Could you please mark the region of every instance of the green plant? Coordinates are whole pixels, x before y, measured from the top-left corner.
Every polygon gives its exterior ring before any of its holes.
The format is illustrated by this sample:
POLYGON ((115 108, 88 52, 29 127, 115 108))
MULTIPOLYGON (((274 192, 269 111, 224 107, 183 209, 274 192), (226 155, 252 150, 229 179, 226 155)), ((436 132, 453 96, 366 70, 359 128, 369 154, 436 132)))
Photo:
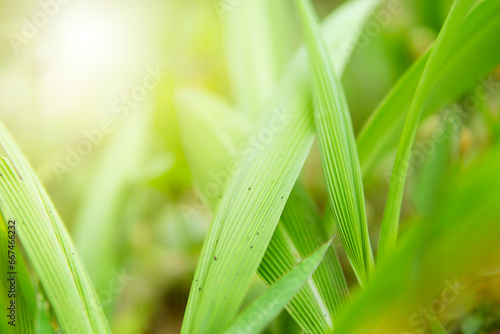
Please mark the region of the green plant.
MULTIPOLYGON (((422 109, 434 111, 445 102, 473 86, 475 78, 489 71, 498 61, 497 51, 487 55, 487 61, 466 71, 450 70, 455 66, 461 66, 455 59, 447 61, 451 54, 473 59, 472 43, 477 48, 489 48, 498 20, 485 24, 486 20, 497 14, 491 9, 499 5, 493 2, 484 1, 474 7, 472 2, 456 1, 433 48, 413 66, 370 119, 360 136, 356 147, 349 112, 340 81, 336 78, 335 67, 344 64, 345 60, 331 61, 310 4, 306 1, 298 1, 310 58, 314 103, 314 118, 322 155, 323 167, 331 201, 334 219, 345 250, 361 286, 371 291, 370 278, 376 271, 368 235, 363 187, 361 177, 378 162, 386 151, 396 143, 394 139, 405 115, 400 111, 413 99, 394 168, 381 234, 379 256, 385 258, 395 248, 404 183, 412 146, 422 109), (475 35, 470 33, 475 25, 482 33, 475 35), (462 80, 448 81, 458 73, 462 80), (358 162, 358 149, 361 157, 358 162)), ((288 107, 293 106, 294 117, 283 131, 274 136, 270 143, 244 160, 241 170, 232 178, 219 207, 215 209, 215 220, 204 247, 191 293, 183 328, 186 333, 208 333, 220 331, 234 316, 250 283, 249 278, 259 263, 253 258, 262 258, 262 253, 245 253, 245 240, 252 240, 261 225, 272 229, 262 232, 262 237, 269 246, 265 257, 279 257, 291 245, 279 242, 280 224, 271 240, 271 235, 278 218, 275 213, 283 211, 282 220, 286 219, 288 210, 279 200, 290 193, 291 187, 276 189, 277 185, 288 185, 297 177, 297 170, 288 168, 304 163, 302 158, 310 146, 310 139, 301 128, 296 128, 298 123, 308 124, 304 115, 313 120, 308 105, 300 99, 309 88, 302 85, 293 93, 277 88, 277 100, 289 97, 288 107), (218 253, 242 261, 219 266, 211 258, 218 253), (243 265, 251 269, 248 273, 243 270, 243 265), (210 291, 199 293, 201 287, 210 291), (243 279, 242 272, 248 276, 247 280, 243 279), (293 140, 288 130, 294 133, 293 140), (223 226, 231 223, 231 228, 223 226), (277 168, 282 174, 276 174, 277 168)), ((344 333, 349 331, 313 325, 317 321, 308 309, 312 308, 309 301, 298 301, 289 305, 289 312, 307 332, 325 333, 332 330, 344 333), (308 319, 297 319, 293 312, 301 305, 308 319)), ((187 148, 194 165, 213 160, 209 157, 224 145, 207 144, 205 157, 196 159, 202 150, 199 142, 185 140, 186 145, 195 145, 199 150, 187 148)), ((351 332, 384 332, 384 327, 372 328, 370 322, 357 326, 352 318, 350 322, 341 321, 339 328, 351 328, 351 332)), ((201 105, 180 101, 181 109, 186 115, 185 127, 195 129, 186 120, 194 120, 189 110, 203 110, 201 105)), ((361 8, 371 9, 374 3, 351 2, 348 6, 356 7, 360 20, 364 18, 361 8)), ((383 267, 394 274, 398 261, 391 258, 383 267)), ((182 101, 200 101, 199 93, 192 93, 182 101)), ((444 331, 439 323, 433 323, 435 333, 444 331)), ((292 70, 285 75, 293 77, 291 73, 298 72, 296 59, 292 70)), ((268 121, 260 128, 265 130, 273 118, 269 112, 268 121)), ((394 328, 404 329, 406 324, 394 322, 394 328)), ((285 78, 288 87, 294 79, 285 78)), ((277 268, 285 261, 274 261, 277 268)), ((213 133, 222 134, 224 130, 220 128, 213 133)), ((283 101, 273 106, 284 106, 283 101)), ((347 314, 353 314, 348 305, 347 314)), ((221 166, 215 167, 212 171, 220 170, 221 166)), ((320 304, 325 298, 314 301, 320 304)), ((248 327, 249 332, 258 332, 248 327)), ((339 290, 344 290, 340 282, 339 290)), ((332 318, 337 322, 338 316, 332 318)))
MULTIPOLYGON (((215 89, 177 82, 158 86, 154 111, 133 116, 104 149, 92 171, 79 184, 87 183, 72 232, 76 247, 40 180, 5 127, 0 123, 0 208, 3 219, 0 230, 0 304, 9 305, 12 273, 15 269, 17 320, 15 329, 5 321, 0 322, 0 333, 74 333, 143 332, 164 316, 163 292, 191 285, 180 333, 187 334, 250 333, 458 333, 467 321, 480 324, 466 333, 489 334, 500 321, 498 301, 476 286, 475 281, 483 282, 487 268, 498 266, 500 163, 498 97, 482 95, 480 78, 493 72, 500 62, 500 0, 454 0, 434 41, 414 61, 371 113, 362 127, 357 124, 356 106, 348 80, 349 64, 362 54, 366 29, 389 14, 372 14, 399 1, 347 0, 319 22, 311 0, 247 0, 227 9, 232 13, 222 17, 229 79, 215 89), (137 284, 121 296, 124 285, 113 290, 114 296, 104 299, 115 271, 126 266, 133 269, 137 284), (202 219, 191 217, 193 209, 212 219, 198 259, 202 219), (295 15, 305 44, 291 57, 295 15), (415 148, 426 140, 431 143, 425 159, 416 160, 415 148), (183 215, 185 197, 206 203, 196 210, 189 205, 183 215), (475 144, 467 143, 467 131, 475 131, 475 144), (462 308, 451 308, 462 297, 469 297, 462 308), (231 99, 220 93, 221 88, 230 91, 231 99), (468 110, 459 109, 455 102, 462 101, 468 110), (405 199, 415 207, 405 210, 405 199), (312 180, 307 170, 314 163, 312 180), (191 180, 198 195, 191 194, 191 180), (391 171, 387 180, 379 175, 391 171), (383 183, 389 180, 387 196, 383 183), (124 307, 117 295, 127 300, 124 307)), ((429 26, 440 28, 438 4, 421 0, 415 9, 429 26)))
MULTIPOLYGON (((67 332, 109 332, 109 328, 98 298, 68 234, 44 190, 31 168, 3 125, 0 124, 0 141, 7 155, 0 160, 2 208, 2 214, 6 222, 13 221, 6 226, 15 226, 15 234, 22 243, 23 247, 41 282, 62 329, 67 332)), ((30 283, 25 277, 21 290, 26 297, 32 295, 30 299, 21 301, 30 312, 31 316, 25 314, 21 319, 20 327, 34 328, 31 322, 34 317, 36 306, 36 299, 32 293, 28 294, 30 283)), ((17 253, 17 260, 21 263, 21 255, 14 243, 11 250, 17 253)), ((8 267, 13 271, 16 267, 8 267)))

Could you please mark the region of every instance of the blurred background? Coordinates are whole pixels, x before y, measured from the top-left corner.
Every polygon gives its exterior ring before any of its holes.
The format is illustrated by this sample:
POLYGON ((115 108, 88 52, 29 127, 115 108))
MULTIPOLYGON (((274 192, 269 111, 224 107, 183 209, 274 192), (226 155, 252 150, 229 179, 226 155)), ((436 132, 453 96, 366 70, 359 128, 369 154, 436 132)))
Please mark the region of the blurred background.
MULTIPOLYGON (((182 110, 177 102, 179 91, 193 87, 215 95, 225 107, 243 110, 257 109, 265 100, 251 98, 269 96, 284 73, 286 64, 302 42, 293 1, 278 0, 271 5, 272 16, 255 23, 252 31, 239 30, 237 22, 245 19, 247 0, 121 0, 27 0, 23 1, 3 0, 0 5, 0 118, 20 146, 46 188, 72 236, 103 304, 114 333, 178 333, 198 256, 211 219, 211 213, 193 183, 193 176, 183 148, 189 137, 182 134, 182 110), (270 71, 237 72, 238 61, 263 58, 262 64, 275 64, 270 71), (256 92, 242 93, 240 79, 266 73, 256 92), (272 50, 261 49, 252 36, 267 36, 272 50), (270 25, 277 34, 269 37, 270 25)), ((343 79, 356 133, 404 71, 432 44, 451 6, 452 0, 401 0, 401 12, 380 24, 380 31, 367 37, 348 65, 343 79)), ((392 168, 390 155, 366 181, 368 217, 372 240, 376 240, 388 185, 384 174, 392 168)), ((494 139, 494 132, 480 116, 469 119, 460 137, 459 153, 467 160, 494 139)), ((323 213, 327 198, 317 148, 313 147, 301 177, 323 213)), ((418 194, 405 201, 403 210, 405 222, 416 219, 425 207, 419 204, 418 188, 411 182, 419 176, 410 174, 410 188, 418 194)), ((498 88, 486 100, 488 117, 498 124, 499 95, 498 88)), ((344 1, 322 0, 313 2, 321 19, 344 1)), ((265 289, 257 278, 249 296, 249 300, 265 289)), ((431 117, 423 126, 418 138, 423 138, 435 123, 431 117)), ((356 281, 341 254, 350 285, 356 281)), ((209 118, 214 107, 207 102, 205 112, 209 118)), ((493 80, 500 81, 498 70, 493 80)))

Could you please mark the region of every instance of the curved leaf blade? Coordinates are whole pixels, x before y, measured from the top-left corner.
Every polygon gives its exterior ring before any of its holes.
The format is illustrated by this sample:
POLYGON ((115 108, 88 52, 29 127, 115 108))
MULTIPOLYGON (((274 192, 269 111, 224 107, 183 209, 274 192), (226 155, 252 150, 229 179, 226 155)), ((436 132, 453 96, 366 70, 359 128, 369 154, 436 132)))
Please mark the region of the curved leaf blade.
POLYGON ((349 259, 361 286, 366 286, 368 280, 374 269, 374 259, 369 239, 364 194, 361 172, 353 129, 348 106, 342 86, 335 73, 327 52, 326 47, 317 24, 317 18, 309 1, 305 0, 297 0, 298 5, 301 16, 305 40, 308 48, 313 76, 314 88, 315 121, 317 130, 321 153, 324 174, 327 183, 330 202, 341 239, 349 259))
POLYGON ((429 56, 408 114, 399 145, 391 177, 388 197, 381 227, 381 231, 379 245, 379 256, 382 258, 394 248, 397 238, 400 214, 406 176, 412 148, 420 118, 423 110, 426 96, 439 73, 445 58, 448 56, 459 27, 469 10, 475 0, 456 0, 452 7, 441 32, 429 56))
MULTIPOLYGON (((220 192, 224 194, 227 180, 233 176, 232 169, 237 169, 239 164, 239 152, 238 148, 248 134, 251 123, 232 110, 217 96, 197 89, 185 89, 178 93, 178 105, 184 148, 197 186, 212 211, 216 210, 220 192)), ((296 265, 297 261, 312 253, 327 240, 328 236, 315 206, 309 195, 299 181, 295 185, 286 204, 277 227, 257 272, 267 285, 271 285, 283 275, 296 265)), ((312 333, 323 333, 331 331, 345 304, 348 296, 348 290, 342 270, 334 249, 332 248, 327 251, 325 258, 307 285, 302 288, 286 307, 289 313, 305 331, 312 333)))
POLYGON ((109 327, 96 293, 88 276, 78 256, 70 237, 45 191, 25 158, 1 122, 0 125, 0 142, 8 156, 0 158, 0 208, 5 219, 15 218, 19 222, 16 232, 46 292, 48 298, 64 331, 74 333, 109 333, 109 327))
MULTIPOLYGON (((269 110, 281 112, 284 108, 291 119, 281 132, 275 135, 270 143, 259 147, 259 152, 248 146, 249 158, 241 171, 232 181, 221 202, 204 245, 193 283, 183 324, 182 333, 218 331, 222 329, 235 315, 248 288, 251 277, 256 270, 274 230, 285 202, 297 177, 300 167, 308 152, 314 137, 309 91, 307 84, 307 66, 305 50, 300 52, 290 65, 293 70, 289 72, 278 90, 269 110), (245 265, 240 267, 239 263, 214 263, 214 257, 218 258, 216 253, 219 249, 224 253, 244 259, 245 265), (261 244, 253 247, 254 253, 248 253, 240 247, 254 240, 256 232, 260 232, 261 244), (266 188, 265 196, 252 198, 250 191, 256 186, 259 194, 266 188), (273 166, 282 170, 277 176, 274 169, 271 174, 265 166, 273 166), (260 225, 265 228, 257 231, 256 226, 261 217, 266 224, 260 225), (208 292, 203 293, 202 285, 209 288, 208 292), (275 198, 279 201, 275 204, 270 198, 275 198), (295 152, 290 152, 290 147, 294 147, 295 152), (224 242, 220 241, 220 236, 224 236, 224 242), (219 316, 212 316, 215 310, 219 316), (220 277, 225 278, 221 283, 220 277)), ((343 69, 350 54, 338 51, 341 43, 354 43, 359 35, 359 28, 379 1, 373 0, 356 0, 345 5, 343 14, 349 11, 354 16, 332 15, 325 29, 337 28, 336 19, 350 22, 350 27, 345 27, 346 34, 337 34, 333 46, 337 46, 334 60, 339 70, 343 69)), ((260 129, 270 128, 274 122, 272 114, 260 129)))
MULTIPOLYGON (((500 50, 497 46, 500 42, 500 36, 498 32, 500 28, 500 2, 487 0, 480 3, 473 9, 459 28, 451 52, 453 56, 444 63, 437 78, 427 95, 422 117, 434 112, 444 104, 456 98, 461 94, 477 85, 478 78, 492 70, 500 61, 500 50), (462 70, 464 64, 468 64, 467 71, 462 70)), ((364 178, 392 149, 396 147, 402 131, 407 113, 430 53, 430 51, 420 57, 409 69, 368 120, 357 138, 357 145, 364 178)))
POLYGON ((241 334, 239 333, 258 334, 262 330, 276 317, 286 304, 291 299, 310 277, 319 265, 331 244, 332 239, 309 257, 305 259, 277 281, 261 296, 249 305, 224 332, 224 334, 241 334))

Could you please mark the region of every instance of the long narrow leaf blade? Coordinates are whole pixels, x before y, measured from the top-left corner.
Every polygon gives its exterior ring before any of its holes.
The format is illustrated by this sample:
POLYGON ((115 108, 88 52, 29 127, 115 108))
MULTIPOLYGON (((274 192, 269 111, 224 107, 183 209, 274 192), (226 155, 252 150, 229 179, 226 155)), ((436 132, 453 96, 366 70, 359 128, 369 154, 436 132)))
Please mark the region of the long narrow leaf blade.
POLYGON ((0 194, 2 215, 7 219, 14 219, 19 222, 17 227, 16 232, 46 292, 48 298, 64 331, 71 333, 106 333, 110 331, 101 306, 88 276, 77 254, 69 235, 57 214, 45 191, 26 160, 4 126, 0 122, 0 142, 8 156, 0 158, 0 194))
MULTIPOLYGON (((297 182, 290 195, 282 215, 280 227, 287 238, 289 248, 294 250, 293 254, 301 259, 311 253, 328 238, 328 234, 324 226, 320 216, 310 196, 301 183, 297 182)), ((307 309, 314 309, 314 323, 320 324, 324 321, 327 326, 327 332, 331 330, 340 317, 349 296, 349 292, 341 266, 333 246, 327 252, 323 261, 320 265, 307 286, 303 290, 313 296, 314 304, 307 301, 299 305, 307 309)), ((307 313, 296 308, 300 302, 295 300, 287 308, 294 319, 303 324, 308 321, 307 313)), ((261 263, 261 267, 270 262, 266 254, 261 263)), ((326 329, 316 330, 312 329, 304 329, 310 333, 322 332, 326 329)))
POLYGON ((379 252, 381 259, 393 249, 396 243, 399 223, 399 218, 409 160, 411 155, 411 151, 427 93, 429 92, 438 74, 445 59, 448 55, 457 31, 471 6, 475 0, 456 0, 431 52, 415 95, 404 128, 395 161, 391 178, 388 197, 382 222, 379 246, 379 252))
POLYGON ((282 277, 261 296, 257 299, 240 314, 224 333, 225 334, 253 333, 258 334, 271 321, 276 317, 286 304, 297 292, 314 272, 322 260, 327 250, 331 244, 331 240, 309 257, 304 260, 289 272, 282 277))
MULTIPOLYGON (((221 99, 207 92, 191 89, 187 89, 179 93, 179 113, 185 153, 192 169, 193 177, 202 195, 213 212, 217 208, 218 192, 223 193, 227 186, 226 182, 233 176, 233 169, 239 165, 239 148, 242 135, 248 135, 249 125, 245 126, 244 121, 249 124, 249 121, 241 117, 239 113, 227 109, 221 99), (239 131, 233 131, 236 125, 239 131)), ((280 221, 257 272, 267 285, 271 285, 294 266, 298 260, 310 254, 326 241, 328 237, 314 203, 301 184, 297 182, 293 189, 281 216, 280 221)), ((328 250, 324 260, 307 285, 303 287, 287 306, 287 310, 303 329, 311 333, 322 333, 329 332, 345 304, 348 294, 347 285, 334 248, 328 250)))
MULTIPOLYGON (((291 66, 292 70, 283 81, 270 110, 284 111, 291 117, 281 132, 275 134, 271 142, 259 147, 259 152, 249 147, 249 157, 244 164, 244 168, 233 180, 222 200, 204 245, 193 283, 183 324, 182 333, 219 331, 234 317, 248 288, 252 275, 256 270, 268 244, 286 200, 311 145, 314 134, 310 104, 309 90, 307 86, 307 66, 304 52, 295 59, 291 66), (220 249, 224 255, 241 258, 243 263, 215 262, 220 249), (267 196, 252 196, 252 190, 256 189, 267 196), (248 245, 255 240, 258 231, 260 240, 259 245, 248 245), (240 247, 252 247, 253 253, 240 247), (255 225, 260 222, 262 228, 258 230, 255 225), (269 168, 273 168, 271 174, 269 168), (290 147, 295 151, 291 152, 290 147)), ((331 45, 339 46, 343 43, 354 44, 359 34, 359 28, 366 19, 373 7, 379 1, 359 0, 351 2, 352 6, 345 6, 344 14, 350 10, 352 16, 334 15, 332 19, 351 20, 351 29, 345 29, 346 33, 335 35, 338 39, 331 45)), ((339 71, 343 69, 349 54, 339 52, 333 61, 339 65, 339 71)), ((269 128, 275 123, 274 114, 261 129, 269 128)), ((331 21, 327 28, 336 28, 335 21, 331 21)))
POLYGON ((500 207, 497 202, 500 197, 500 180, 497 176, 500 169, 500 145, 495 146, 468 167, 449 173, 448 178, 436 186, 440 189, 440 194, 431 216, 418 224, 398 243, 395 250, 378 266, 377 271, 369 287, 365 290, 350 304, 334 332, 341 334, 398 334, 406 332, 417 332, 423 324, 427 325, 424 317, 428 312, 419 312, 423 310, 430 311, 437 300, 443 301, 442 296, 453 296, 445 301, 458 300, 458 296, 462 295, 468 300, 467 294, 474 291, 477 283, 475 278, 462 280, 470 275, 480 275, 485 268, 498 268, 498 238, 500 234, 500 207))
POLYGON ((334 212, 335 219, 342 242, 360 284, 365 286, 374 268, 374 260, 369 239, 366 214, 364 194, 360 167, 352 124, 346 99, 340 82, 337 78, 327 52, 326 45, 322 38, 312 6, 308 0, 298 0, 298 5, 301 16, 306 43, 308 47, 313 75, 314 91, 315 118, 321 152, 324 173, 328 188, 330 202, 334 212))
MULTIPOLYGON (((286 201, 298 175, 314 138, 311 116, 301 110, 309 110, 307 98, 299 96, 287 106, 282 106, 285 110, 293 105, 296 112, 285 114, 289 121, 282 131, 275 133, 272 141, 262 146, 260 151, 253 150, 243 165, 240 173, 232 181, 221 202, 204 245, 192 286, 183 328, 184 333, 212 333, 221 331, 230 320, 235 316, 268 245, 286 201)), ((272 128, 272 119, 263 128, 272 128)))
MULTIPOLYGON (((434 112, 445 103, 451 101, 467 90, 477 86, 478 78, 490 72, 500 61, 500 50, 497 46, 500 42, 500 2, 487 0, 480 3, 473 9, 459 29, 451 53, 454 55, 443 64, 439 76, 426 97, 426 106, 422 113, 424 117, 434 112), (468 64, 466 72, 463 69, 463 64, 468 64)), ((429 51, 417 60, 388 95, 366 123, 358 137, 358 150, 364 177, 382 161, 390 150, 396 147, 402 131, 407 113, 430 53, 429 51)), ((487 83, 489 90, 492 83, 487 83)))

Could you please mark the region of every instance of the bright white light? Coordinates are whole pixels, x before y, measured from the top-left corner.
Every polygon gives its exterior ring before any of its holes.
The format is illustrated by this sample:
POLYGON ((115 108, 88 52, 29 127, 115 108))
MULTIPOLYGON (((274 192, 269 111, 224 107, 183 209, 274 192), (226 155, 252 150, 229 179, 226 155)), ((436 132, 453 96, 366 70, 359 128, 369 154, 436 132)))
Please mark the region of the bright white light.
POLYGON ((83 61, 88 60, 97 61, 100 59, 106 58, 113 50, 113 37, 110 33, 109 28, 106 24, 97 20, 89 18, 82 18, 73 22, 68 26, 64 36, 68 54, 73 58, 79 59, 83 61))
POLYGON ((77 7, 75 8, 66 8, 68 12, 63 12, 54 26, 54 30, 56 37, 56 48, 58 54, 74 64, 93 68, 111 65, 121 56, 127 51, 127 34, 129 29, 125 23, 110 10, 103 8, 88 7, 88 8, 77 7))
POLYGON ((128 81, 138 69, 143 68, 144 35, 132 19, 135 12, 124 7, 90 1, 76 3, 63 7, 45 28, 43 38, 38 40, 37 61, 40 66, 40 85, 39 89, 44 113, 51 114, 93 112, 109 112, 109 102, 128 89, 128 81))

